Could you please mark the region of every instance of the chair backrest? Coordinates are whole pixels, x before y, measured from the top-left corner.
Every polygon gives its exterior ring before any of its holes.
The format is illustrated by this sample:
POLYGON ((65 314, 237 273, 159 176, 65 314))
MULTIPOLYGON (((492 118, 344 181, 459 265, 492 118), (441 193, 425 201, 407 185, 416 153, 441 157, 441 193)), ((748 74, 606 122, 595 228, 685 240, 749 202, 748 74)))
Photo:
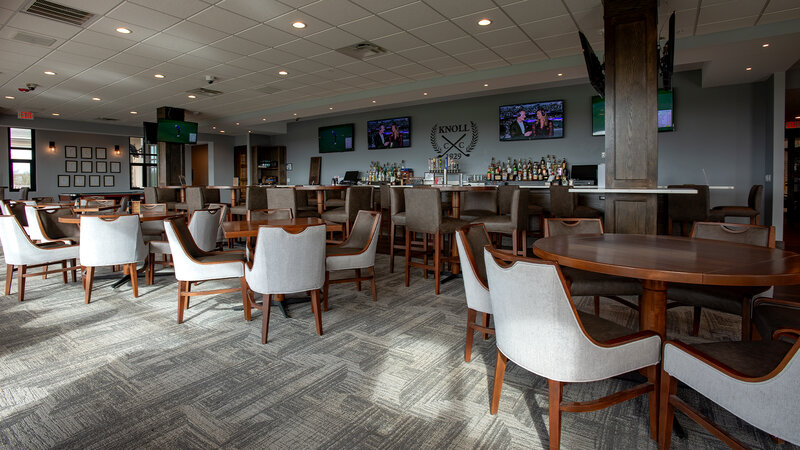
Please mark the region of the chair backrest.
POLYGON ((74 214, 71 207, 61 207, 57 208, 36 208, 36 218, 45 240, 74 239, 78 239, 79 235, 79 228, 76 224, 62 223, 58 221, 58 217, 63 217, 70 216, 74 214))
POLYGON ((577 196, 573 193, 569 193, 570 186, 551 185, 549 189, 550 197, 550 213, 552 217, 573 217, 577 200, 577 196))
POLYGON ((347 215, 348 221, 354 221, 361 210, 372 210, 372 192, 373 188, 370 186, 364 186, 362 187, 348 187, 346 191, 345 200, 345 210, 347 215))
POLYGON ((288 232, 279 227, 263 226, 259 227, 251 272, 256 276, 248 277, 248 284, 253 291, 263 294, 282 294, 321 289, 325 282, 325 224, 308 226, 297 234, 288 232))
POLYGON ((481 190, 479 191, 466 191, 461 193, 462 197, 461 207, 462 211, 485 211, 491 214, 497 214, 498 208, 497 190, 481 190))
POLYGON ((156 213, 167 213, 167 204, 163 203, 156 203, 152 204, 142 203, 140 206, 140 211, 143 212, 148 211, 156 213))
POLYGON ((381 209, 390 210, 391 200, 391 189, 392 189, 390 185, 381 185, 379 190, 380 194, 380 201, 381 209))
POLYGON ((405 211, 405 197, 404 193, 407 188, 401 187, 389 187, 390 202, 389 203, 390 214, 393 215, 405 211))
POLYGON ((203 203, 204 207, 210 203, 219 203, 221 196, 221 189, 215 189, 205 187, 201 188, 203 203))
POLYGON ((114 217, 107 217, 93 216, 83 214, 80 219, 80 259, 82 265, 91 266, 103 266, 129 264, 143 261, 148 253, 144 244, 138 215, 122 215, 114 217))
MULTIPOLYGON (((514 191, 520 190, 520 187, 516 185, 502 185, 497 187, 497 196, 498 210, 499 214, 504 215, 511 213, 512 196, 514 191)), ((527 202, 527 195, 525 199, 527 202)))
POLYGON ((599 218, 563 218, 559 219, 549 218, 544 218, 544 237, 567 235, 586 234, 604 234, 602 222, 599 218))
POLYGON ((200 209, 193 212, 188 226, 191 234, 196 244, 201 250, 209 252, 214 250, 217 246, 217 239, 220 226, 220 219, 222 216, 222 209, 200 209))
POLYGON ((227 219, 228 209, 228 205, 224 203, 212 203, 208 205, 207 209, 219 209, 220 211, 219 224, 220 226, 218 230, 217 239, 218 242, 222 242, 224 239, 224 233, 222 227, 222 223, 227 219))
POLYGON ((36 209, 37 207, 29 205, 25 205, 24 209, 28 225, 28 234, 32 240, 37 241, 42 241, 46 240, 42 229, 37 216, 36 209))
POLYGON ((193 260, 205 255, 205 252, 199 249, 193 238, 185 219, 186 218, 180 217, 164 219, 164 228, 169 244, 175 270, 176 279, 183 281, 195 280, 198 278, 195 273, 196 268, 196 264, 193 260))
POLYGON ((672 188, 693 189, 697 190, 697 194, 668 194, 667 198, 668 202, 668 215, 672 220, 685 222, 704 221, 709 220, 710 204, 709 189, 707 185, 683 184, 685 185, 669 185, 668 188, 672 188))
POLYGON ((128 211, 130 201, 130 197, 128 196, 124 196, 121 200, 118 208, 117 211, 127 213, 128 211))
POLYGON ((28 187, 24 187, 20 189, 20 200, 28 200, 29 193, 29 189, 28 187))
POLYGON ((111 199, 92 199, 86 201, 85 206, 90 207, 111 207, 115 206, 115 200, 111 199))
POLYGON ((374 260, 375 251, 377 246, 380 224, 381 213, 372 211, 362 210, 358 212, 350 233, 347 238, 340 246, 341 248, 356 249, 364 251, 371 251, 374 260))
POLYGON ((484 247, 490 244, 489 236, 483 224, 476 223, 457 230, 456 235, 456 241, 461 264, 466 298, 468 307, 479 312, 491 313, 491 309, 484 257, 484 247))
POLYGON ((769 226, 712 222, 696 222, 693 227, 691 232, 690 237, 694 238, 718 240, 772 248, 775 248, 775 230, 774 226, 769 226))
POLYGON ((442 222, 442 211, 440 190, 433 188, 413 188, 408 189, 404 192, 406 217, 406 225, 409 230, 417 232, 431 233, 437 233, 442 222))
POLYGON ((517 230, 526 230, 528 226, 528 189, 516 189, 511 192, 511 207, 508 213, 510 216, 512 222, 517 230))
POLYGON ((760 213, 762 212, 763 198, 763 185, 753 185, 749 191, 748 200, 748 207, 753 209, 760 213))
POLYGON ((0 218, 0 242, 2 245, 4 258, 6 265, 22 265, 38 263, 39 261, 32 255, 39 249, 28 236, 15 216, 11 215, 2 215, 0 218))
POLYGON ((0 205, 2 205, 2 211, 3 215, 12 215, 16 217, 21 226, 25 227, 28 226, 26 211, 26 204, 22 202, 3 200, 5 201, 0 202, 0 205))
POLYGON ((275 209, 247 210, 246 221, 256 221, 276 219, 292 219, 293 217, 292 210, 288 208, 279 208, 275 209))
MULTIPOLYGON (((159 187, 155 189, 156 194, 154 203, 176 202, 179 200, 178 189, 172 188, 159 187)), ((151 202, 146 200, 146 203, 151 203, 151 202)))
POLYGON ((267 193, 267 188, 258 186, 247 186, 245 204, 247 210, 259 210, 268 208, 267 193))
POLYGON ((153 204, 158 202, 157 195, 156 191, 157 192, 155 187, 144 187, 144 203, 153 204))
POLYGON ((273 188, 271 189, 267 189, 267 203, 270 207, 270 209, 291 209, 294 217, 297 217, 297 207, 295 191, 293 188, 273 188))
POLYGON ((187 209, 190 214, 196 210, 204 208, 205 204, 204 199, 203 188, 195 186, 190 186, 185 188, 185 196, 187 207, 187 209))

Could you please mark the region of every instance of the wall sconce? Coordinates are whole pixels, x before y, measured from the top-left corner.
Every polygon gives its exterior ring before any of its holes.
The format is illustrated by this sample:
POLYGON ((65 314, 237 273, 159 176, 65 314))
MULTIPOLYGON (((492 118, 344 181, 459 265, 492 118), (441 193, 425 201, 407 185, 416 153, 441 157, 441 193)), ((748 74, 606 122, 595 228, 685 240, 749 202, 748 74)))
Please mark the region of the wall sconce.
POLYGON ((56 145, 54 141, 49 141, 49 152, 51 153, 55 153, 56 149, 56 145))
POLYGON ((120 152, 120 147, 119 145, 115 145, 114 148, 114 152, 115 156, 120 156, 121 150, 120 152))

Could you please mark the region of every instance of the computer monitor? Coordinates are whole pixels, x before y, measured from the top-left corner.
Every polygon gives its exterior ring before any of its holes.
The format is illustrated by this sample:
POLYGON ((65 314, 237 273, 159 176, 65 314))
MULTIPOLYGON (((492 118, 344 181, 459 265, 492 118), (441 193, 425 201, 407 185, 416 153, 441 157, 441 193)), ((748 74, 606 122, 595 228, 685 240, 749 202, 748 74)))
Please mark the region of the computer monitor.
POLYGON ((357 184, 359 180, 359 171, 346 171, 343 182, 345 183, 343 184, 357 184))
POLYGON ((596 185, 598 180, 597 176, 598 170, 597 165, 572 165, 571 176, 576 185, 596 185))

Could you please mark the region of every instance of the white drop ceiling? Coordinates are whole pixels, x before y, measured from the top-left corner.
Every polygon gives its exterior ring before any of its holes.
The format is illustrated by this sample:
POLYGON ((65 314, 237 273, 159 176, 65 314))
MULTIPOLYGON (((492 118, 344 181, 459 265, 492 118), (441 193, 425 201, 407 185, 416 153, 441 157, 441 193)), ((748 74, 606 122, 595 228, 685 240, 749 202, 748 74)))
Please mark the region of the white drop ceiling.
MULTIPOLYGON (((84 28, 24 13, 33 0, 2 0, 0 6, 0 112, 34 111, 38 116, 89 122, 101 117, 118 119, 118 124, 137 126, 143 121, 154 121, 157 107, 170 106, 187 109, 187 119, 200 122, 202 131, 211 132, 214 125, 230 134, 265 131, 276 122, 410 103, 479 95, 506 90, 585 82, 586 78, 577 32, 584 31, 596 51, 603 53, 602 0, 59 0, 55 2, 95 14, 84 28), (367 40, 387 50, 385 54, 360 61, 335 50, 367 40), (55 40, 49 47, 14 39, 18 32, 55 40), (189 99, 187 91, 204 86, 224 93, 218 96, 189 99), (40 85, 33 92, 19 92, 28 82, 40 85), (484 17, 493 22, 485 28, 476 24, 484 17), (134 32, 124 35, 114 30, 125 26, 134 32), (204 75, 215 75, 216 81, 208 86, 204 75), (298 20, 308 25, 301 30, 291 26, 298 20)), ((800 59, 800 2, 796 0, 660 0, 659 5, 659 31, 665 37, 667 17, 676 10, 676 70, 701 68, 705 87, 758 81, 789 68, 800 59)))

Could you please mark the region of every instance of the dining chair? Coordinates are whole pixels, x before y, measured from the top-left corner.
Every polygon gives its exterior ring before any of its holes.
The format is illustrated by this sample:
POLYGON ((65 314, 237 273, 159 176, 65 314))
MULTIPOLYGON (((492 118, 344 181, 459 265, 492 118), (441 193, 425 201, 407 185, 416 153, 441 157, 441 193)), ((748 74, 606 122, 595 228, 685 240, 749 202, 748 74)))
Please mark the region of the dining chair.
POLYGON ((754 329, 755 329, 762 340, 771 340, 776 331, 784 329, 789 329, 800 330, 800 302, 796 301, 782 299, 761 297, 755 300, 753 304, 753 310, 751 322, 754 329))
POLYGON ((710 214, 714 220, 724 222, 727 217, 741 217, 748 218, 751 224, 760 225, 760 219, 763 203, 763 185, 753 185, 750 190, 748 196, 747 206, 740 206, 730 205, 713 207, 710 214))
POLYGON ((487 190, 467 191, 459 193, 454 193, 454 195, 461 195, 461 208, 459 216, 461 219, 469 222, 487 216, 496 216, 498 213, 498 191, 494 190, 487 190))
POLYGON ((26 234, 18 220, 12 215, 1 215, 0 220, 0 240, 6 265, 6 273, 5 296, 10 295, 13 276, 16 267, 18 282, 18 302, 24 300, 26 278, 53 273, 63 273, 63 283, 67 284, 67 272, 72 272, 72 281, 76 281, 76 260, 79 255, 79 246, 61 242, 46 244, 37 244, 26 234), (42 272, 28 272, 29 268, 44 267, 42 272), (56 264, 61 262, 61 269, 49 269, 48 265, 56 264))
POLYGON ((350 233, 351 227, 359 211, 372 209, 371 201, 372 199, 372 187, 367 186, 363 187, 348 187, 345 196, 345 202, 344 206, 327 210, 323 212, 322 219, 328 222, 344 225, 344 240, 350 233))
MULTIPOLYGON (((218 209, 220 210, 219 221, 219 226, 217 236, 217 248, 221 249, 225 241, 222 225, 229 217, 229 206, 224 203, 210 203, 207 209, 213 210, 218 209)), ((234 246, 229 241, 229 247, 231 248, 234 246)))
POLYGON ((19 200, 28 200, 29 192, 29 188, 27 187, 21 187, 19 191, 20 195, 19 200))
POLYGON ((93 216, 83 214, 80 218, 80 261, 85 275, 84 279, 85 303, 90 303, 94 277, 96 267, 122 265, 130 277, 134 298, 138 298, 138 276, 137 265, 144 262, 147 257, 147 249, 143 239, 138 215, 122 215, 114 217, 93 216))
POLYGON ((405 250, 405 286, 409 287, 410 277, 410 270, 411 266, 420 268, 424 271, 433 270, 435 279, 435 295, 440 294, 441 270, 444 262, 458 262, 458 258, 454 256, 442 256, 443 236, 454 234, 456 230, 468 224, 468 222, 450 217, 443 217, 442 212, 440 190, 433 188, 411 188, 404 192, 406 213, 405 250), (421 233, 423 243, 423 262, 412 261, 412 233, 421 233), (434 255, 433 264, 428 264, 427 247, 428 235, 432 235, 434 243, 434 255))
POLYGON ((490 413, 497 414, 506 366, 509 360, 524 369, 548 380, 550 449, 558 449, 561 445, 561 412, 586 412, 599 410, 642 395, 648 394, 651 439, 657 439, 657 404, 658 368, 661 351, 661 340, 657 333, 650 331, 635 332, 612 322, 576 310, 558 265, 554 262, 512 255, 487 246, 484 253, 491 306, 494 317, 497 349, 497 359, 490 413), (568 383, 583 383, 603 380, 637 370, 643 370, 647 378, 646 382, 595 400, 575 402, 564 401, 563 386, 568 383))
POLYGON ((52 242, 45 237, 43 229, 37 213, 37 206, 25 205, 24 209, 28 224, 27 231, 30 238, 35 242, 43 243, 52 242))
MULTIPOLYGON (((800 401, 800 330, 777 330, 770 340, 760 341, 718 342, 690 345, 677 341, 667 341, 664 346, 661 376, 659 424, 659 449, 669 449, 676 408, 681 411, 731 448, 744 449, 749 447, 713 422, 699 409, 677 395, 678 380, 731 414, 778 439, 785 440, 795 445, 800 445, 800 410, 797 406, 800 401), (790 343, 780 339, 783 335, 791 339, 790 343)), ((702 410, 708 410, 709 406, 703 405, 702 410)))
POLYGON ((483 223, 487 232, 500 236, 500 241, 502 241, 502 235, 510 235, 512 243, 512 253, 525 256, 526 248, 526 230, 528 223, 527 210, 528 200, 528 191, 521 189, 514 189, 508 192, 510 198, 503 198, 502 211, 498 214, 486 215, 473 220, 472 223, 483 223))
MULTIPOLYGON (((769 295, 770 286, 719 286, 699 285, 684 283, 670 283, 667 288, 667 298, 680 304, 693 307, 693 314, 692 335, 698 336, 702 314, 702 307, 733 314, 741 315, 741 334, 742 340, 749 340, 751 335, 751 311, 753 299, 760 296, 769 295)), ((696 222, 689 236, 694 239, 710 239, 771 248, 775 248, 775 228, 770 226, 713 222, 696 222)))
POLYGON ((673 236, 674 226, 677 221, 679 228, 679 235, 685 235, 684 230, 684 224, 689 224, 689 231, 695 222, 706 222, 710 220, 710 204, 709 189, 707 185, 684 184, 680 185, 668 185, 668 189, 694 189, 698 192, 695 194, 667 194, 668 234, 673 236))
POLYGON ((289 187, 289 188, 283 187, 285 188, 270 188, 266 190, 267 194, 267 202, 266 202, 270 209, 291 209, 293 217, 298 217, 297 200, 294 189, 289 187))
POLYGON ((121 199, 117 212, 124 213, 129 213, 130 200, 130 196, 123 196, 121 199))
POLYGON ((483 333, 484 339, 495 332, 489 325, 492 312, 484 260, 484 247, 491 244, 486 228, 481 223, 475 223, 456 230, 456 240, 461 267, 468 312, 467 316, 466 337, 464 359, 468 363, 471 359, 474 334, 477 330, 483 333), (482 313, 482 324, 476 323, 478 313, 482 313))
MULTIPOLYGON (((600 309, 600 297, 608 298, 632 309, 639 311, 639 305, 621 297, 622 296, 642 296, 642 282, 636 279, 605 274, 562 266, 561 270, 567 281, 568 290, 572 296, 593 296, 594 310, 595 315, 599 315, 600 309)), ((580 218, 568 218, 564 219, 546 218, 544 222, 544 237, 568 235, 591 234, 604 234, 604 229, 600 219, 580 218)))
POLYGON ((54 242, 58 241, 70 244, 76 244, 80 242, 80 232, 79 228, 76 224, 62 223, 57 220, 61 217, 71 216, 74 214, 71 207, 58 207, 54 208, 35 208, 35 218, 41 231, 43 238, 43 242, 54 242))
POLYGON ((345 206, 345 192, 342 190, 330 190, 325 192, 324 198, 325 202, 325 208, 330 209, 345 206))
POLYGON ((257 221, 279 219, 293 219, 294 217, 291 208, 276 208, 274 209, 268 209, 248 210, 246 217, 246 221, 257 221))
MULTIPOLYGON (((406 223, 405 200, 404 194, 406 187, 390 187, 389 193, 390 197, 389 208, 390 216, 389 243, 390 241, 389 251, 390 255, 389 266, 390 273, 393 273, 394 263, 394 259, 395 250, 405 250, 405 242, 398 244, 396 241, 396 228, 399 226, 405 230, 406 223)), ((405 234, 404 232, 400 235, 404 238, 405 234)))
POLYGON ((285 294, 310 291, 311 297, 311 308, 315 318, 317 335, 323 335, 321 311, 321 290, 325 283, 325 223, 309 226, 296 233, 285 230, 279 227, 263 226, 259 228, 254 256, 245 267, 245 275, 249 288, 256 293, 262 294, 262 302, 259 306, 249 295, 250 305, 244 309, 248 311, 250 306, 262 310, 262 344, 267 343, 271 300, 282 301, 285 294))
POLYGON ((247 285, 244 275, 244 264, 247 258, 242 250, 213 251, 204 251, 198 247, 183 216, 164 220, 164 226, 173 260, 178 287, 179 295, 177 321, 180 325, 183 321, 185 312, 189 307, 190 297, 196 296, 221 294, 235 292, 241 292, 245 320, 251 321, 251 310, 247 296, 247 285), (227 288, 202 291, 191 291, 191 285, 197 282, 224 279, 238 279, 241 285, 236 288, 227 288))
POLYGON ((211 209, 198 209, 193 211, 188 225, 190 232, 198 247, 203 251, 209 252, 218 248, 217 241, 218 234, 222 220, 224 220, 224 210, 217 208, 211 209))
POLYGON ((328 296, 330 284, 355 282, 357 291, 361 291, 361 281, 370 281, 373 301, 377 301, 377 294, 375 280, 375 259, 380 230, 381 213, 362 210, 358 214, 355 220, 352 231, 346 240, 339 244, 327 245, 325 262, 326 266, 323 299, 324 312, 328 310, 328 296), (355 278, 330 279, 330 271, 355 270, 355 278), (367 269, 371 272, 367 277, 362 275, 361 269, 367 269))
MULTIPOLYGON (((146 221, 141 223, 141 227, 144 240, 147 242, 151 240, 165 240, 164 231, 164 225, 162 221, 146 221)), ((168 205, 165 203, 160 203, 152 204, 142 203, 140 206, 140 212, 166 213, 168 210, 168 205)))
POLYGON ((318 209, 316 205, 309 204, 308 192, 304 190, 295 189, 296 202, 297 206, 297 217, 319 217, 318 209))

